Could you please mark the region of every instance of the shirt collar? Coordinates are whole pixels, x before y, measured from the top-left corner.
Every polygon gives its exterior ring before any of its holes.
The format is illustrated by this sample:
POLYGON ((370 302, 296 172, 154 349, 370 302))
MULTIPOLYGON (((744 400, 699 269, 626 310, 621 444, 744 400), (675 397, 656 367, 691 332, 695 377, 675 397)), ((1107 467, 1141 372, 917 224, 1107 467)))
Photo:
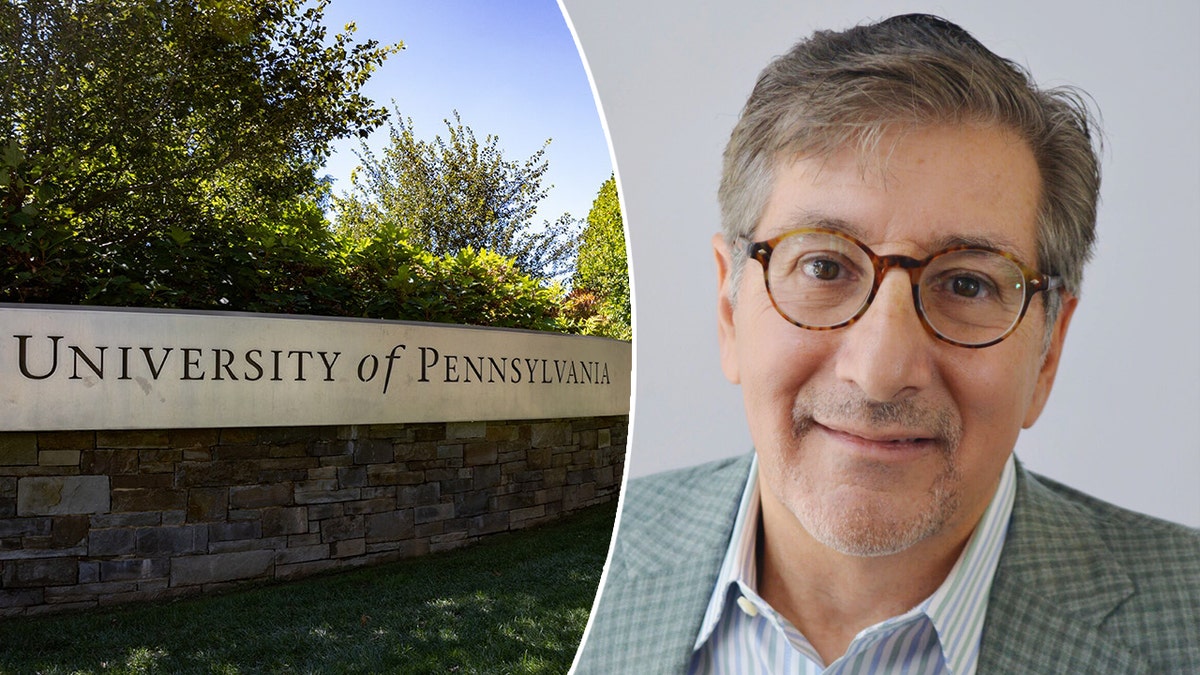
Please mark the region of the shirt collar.
MULTIPOLYGON (((1015 459, 1010 455, 1003 468, 997 489, 962 553, 945 580, 933 594, 914 609, 927 615, 937 631, 947 666, 954 673, 974 673, 989 591, 1006 535, 1016 491, 1015 459)), ((693 649, 699 650, 710 637, 723 615, 730 585, 740 582, 748 588, 757 590, 756 546, 760 507, 757 454, 752 461, 725 557, 693 649)))

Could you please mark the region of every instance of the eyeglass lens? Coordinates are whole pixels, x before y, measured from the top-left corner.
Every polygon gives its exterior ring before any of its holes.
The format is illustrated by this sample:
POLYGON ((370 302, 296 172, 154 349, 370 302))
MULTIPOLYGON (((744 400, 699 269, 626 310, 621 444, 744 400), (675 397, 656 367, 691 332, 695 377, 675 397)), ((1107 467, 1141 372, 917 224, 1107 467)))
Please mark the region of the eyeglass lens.
MULTIPOLYGON (((919 309, 932 329, 947 339, 966 344, 983 344, 1003 336, 1019 319, 1025 303, 1025 277, 1018 264, 1004 256, 987 250, 969 249, 948 252, 934 257, 920 273, 918 287, 919 309)), ((852 241, 830 233, 810 232, 784 237, 773 249, 767 270, 769 291, 779 311, 795 323, 812 328, 824 328, 838 326, 854 318, 869 300, 874 286, 875 270, 870 255, 852 241)))

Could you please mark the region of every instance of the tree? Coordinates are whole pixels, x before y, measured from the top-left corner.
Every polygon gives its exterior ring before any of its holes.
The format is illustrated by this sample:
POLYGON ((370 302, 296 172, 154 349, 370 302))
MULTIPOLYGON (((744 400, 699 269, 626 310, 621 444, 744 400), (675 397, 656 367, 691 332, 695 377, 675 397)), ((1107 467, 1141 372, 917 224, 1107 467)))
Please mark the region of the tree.
POLYGON ((432 142, 415 136, 411 117, 390 124, 390 142, 378 157, 364 143, 358 155, 363 164, 353 173, 351 191, 334 199, 337 227, 343 233, 360 238, 382 228, 402 228, 408 232, 412 243, 433 253, 453 255, 468 248, 489 250, 514 260, 518 268, 543 280, 558 277, 570 268, 577 228, 569 214, 563 214, 554 223, 546 222, 535 232, 533 221, 538 204, 550 189, 542 184, 549 165, 544 155, 549 141, 523 162, 505 159, 497 136, 490 134, 481 142, 455 111, 453 121, 445 120, 447 137, 436 136, 432 142))
POLYGON ((353 26, 329 39, 322 21, 326 0, 311 6, 300 0, 4 0, 0 7, 0 251, 0 300, 255 309, 271 294, 300 298, 319 296, 334 243, 318 203, 329 190, 315 176, 334 139, 370 133, 388 114, 358 93, 372 71, 401 45, 382 47, 373 41, 352 44, 353 26))
POLYGON ((630 288, 626 244, 618 194, 614 177, 610 176, 602 185, 587 218, 587 223, 581 235, 576 271, 573 278, 572 305, 582 314, 591 314, 585 332, 623 339, 632 339, 630 288))

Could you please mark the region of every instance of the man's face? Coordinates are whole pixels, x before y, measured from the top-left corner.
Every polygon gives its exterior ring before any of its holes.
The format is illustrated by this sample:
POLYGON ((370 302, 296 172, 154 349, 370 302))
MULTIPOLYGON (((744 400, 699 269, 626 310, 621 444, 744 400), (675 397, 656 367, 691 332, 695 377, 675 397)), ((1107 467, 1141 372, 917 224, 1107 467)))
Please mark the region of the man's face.
MULTIPOLYGON (((851 555, 888 555, 925 541, 962 542, 987 506, 1020 429, 1034 424, 1049 394, 1074 300, 1066 298, 1048 351, 1043 350, 1045 322, 1042 299, 1035 299, 1019 328, 1003 342, 979 350, 938 341, 921 326, 907 272, 890 269, 868 311, 853 325, 829 331, 809 331, 790 324, 772 308, 758 262, 748 260, 734 306, 729 301, 729 252, 720 236, 714 238, 720 275, 719 326, 723 369, 731 381, 741 384, 751 433, 760 461, 764 515, 790 513, 805 532, 826 546, 851 555)), ((777 166, 775 184, 754 236, 759 241, 802 226, 841 229, 880 254, 903 254, 919 259, 962 240, 1009 251, 1030 265, 1036 263, 1036 220, 1041 178, 1031 151, 1017 136, 993 126, 934 127, 885 138, 878 148, 887 158, 869 157, 865 163, 850 149, 826 159, 800 159, 777 166)))

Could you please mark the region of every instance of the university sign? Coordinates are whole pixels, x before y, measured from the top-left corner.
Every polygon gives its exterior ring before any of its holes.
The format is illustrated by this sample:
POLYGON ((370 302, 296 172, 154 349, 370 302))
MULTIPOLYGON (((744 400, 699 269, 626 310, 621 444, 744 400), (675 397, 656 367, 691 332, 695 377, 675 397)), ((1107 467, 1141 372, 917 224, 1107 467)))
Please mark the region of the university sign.
POLYGON ((435 324, 272 315, 14 305, 0 304, 0 431, 366 424, 549 418, 628 414, 631 386, 631 344, 622 341, 530 331, 435 324))

